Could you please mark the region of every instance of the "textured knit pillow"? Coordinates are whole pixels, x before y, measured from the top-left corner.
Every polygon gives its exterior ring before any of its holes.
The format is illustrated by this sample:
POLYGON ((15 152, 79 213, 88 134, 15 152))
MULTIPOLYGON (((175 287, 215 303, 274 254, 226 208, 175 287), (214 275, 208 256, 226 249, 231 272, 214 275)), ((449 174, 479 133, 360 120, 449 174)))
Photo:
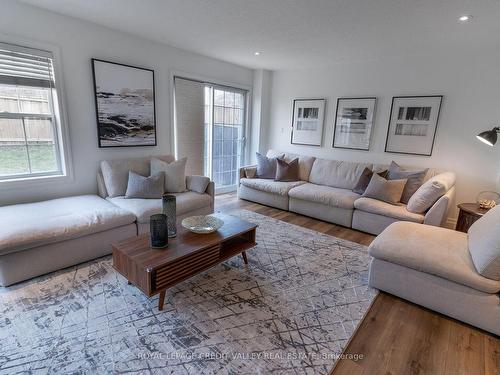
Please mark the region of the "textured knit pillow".
POLYGON ((187 158, 183 158, 179 160, 169 163, 152 157, 151 162, 151 175, 155 174, 159 172, 164 172, 165 176, 165 192, 170 193, 178 193, 186 191, 186 181, 185 170, 187 158))
POLYGON ((127 189, 126 188, 125 198, 132 198, 155 199, 161 198, 164 192, 164 182, 165 178, 163 172, 158 173, 150 176, 151 177, 145 177, 130 171, 129 173, 127 189))
POLYGON ((277 168, 276 172, 275 181, 291 182, 292 181, 299 181, 299 159, 297 158, 288 163, 281 159, 277 159, 277 168))
POLYGON ((407 210, 414 213, 423 213, 427 210, 450 189, 455 185, 455 174, 451 172, 445 172, 437 175, 428 180, 415 192, 409 200, 407 207, 407 210))
POLYGON ((408 179, 401 198, 401 202, 407 204, 412 196, 423 183, 425 176, 427 173, 428 169, 418 170, 407 170, 398 165, 396 162, 392 161, 388 171, 387 179, 390 180, 408 179))
POLYGON ((257 152, 256 151, 257 167, 257 171, 256 175, 258 178, 269 179, 274 179, 276 176, 277 163, 277 159, 283 159, 284 154, 279 155, 276 157, 269 158, 257 152))
POLYGON ((406 179, 394 180, 387 180, 377 174, 373 174, 371 179, 363 195, 365 197, 371 198, 383 201, 392 204, 398 204, 400 200, 407 181, 406 179))
MULTIPOLYGON (((365 168, 359 178, 358 181, 352 191, 358 194, 362 195, 365 191, 369 183, 374 172, 370 169, 366 167, 365 168)), ((383 170, 385 171, 378 172, 377 174, 382 177, 386 178, 388 170, 383 170)))

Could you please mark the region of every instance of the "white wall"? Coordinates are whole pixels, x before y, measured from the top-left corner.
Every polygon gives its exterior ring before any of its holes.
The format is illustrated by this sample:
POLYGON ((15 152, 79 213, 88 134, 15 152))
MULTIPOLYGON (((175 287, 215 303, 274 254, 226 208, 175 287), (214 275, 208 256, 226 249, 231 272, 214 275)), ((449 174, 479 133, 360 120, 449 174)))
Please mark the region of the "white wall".
POLYGON ((18 202, 33 201, 61 196, 96 192, 96 172, 99 162, 104 159, 145 156, 152 154, 167 154, 171 152, 171 123, 170 71, 181 71, 239 85, 252 86, 253 74, 252 70, 167 46, 72 18, 44 11, 34 7, 8 0, 0 0, 0 34, 52 44, 60 49, 62 57, 62 72, 66 96, 65 100, 69 121, 69 131, 73 164, 74 180, 68 183, 10 188, 0 187, 0 205, 18 202), (90 61, 91 57, 154 69, 155 73, 157 134, 158 146, 154 147, 99 149, 97 145, 97 135, 93 85, 90 61))
POLYGON ((437 167, 457 172, 457 202, 474 201, 477 194, 483 190, 500 190, 500 144, 493 148, 484 145, 475 139, 476 133, 500 125, 500 52, 492 52, 474 56, 455 56, 449 55, 385 61, 345 64, 312 70, 288 71, 274 71, 272 81, 271 123, 266 132, 267 147, 333 159, 387 163, 392 160, 405 165, 437 167), (385 153, 384 149, 392 96, 405 95, 426 95, 439 94, 444 95, 433 153, 431 157, 402 155, 385 153), (331 147, 337 97, 374 96, 378 98, 374 131, 370 152, 335 149, 331 147), (327 98, 327 106, 322 147, 295 146, 290 144, 292 99, 301 98, 327 98))
POLYGON ((248 164, 256 162, 255 152, 264 152, 265 142, 264 132, 266 132, 269 125, 270 117, 271 87, 271 82, 272 72, 268 70, 258 69, 254 71, 252 103, 252 115, 250 127, 248 146, 248 164))

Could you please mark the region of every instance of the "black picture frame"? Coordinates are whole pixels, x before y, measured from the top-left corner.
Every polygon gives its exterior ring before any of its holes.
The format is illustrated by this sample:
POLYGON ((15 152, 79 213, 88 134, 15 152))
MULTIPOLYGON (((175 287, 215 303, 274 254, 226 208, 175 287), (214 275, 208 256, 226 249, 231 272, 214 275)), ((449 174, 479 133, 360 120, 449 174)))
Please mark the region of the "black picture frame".
POLYGON ((339 97, 337 100, 337 104, 335 114, 334 127, 333 131, 332 148, 351 150, 360 151, 370 151, 370 142, 373 136, 373 128, 375 125, 375 115, 377 107, 377 97, 373 96, 368 96, 366 97, 339 97), (369 139, 369 143, 367 148, 344 147, 340 146, 335 146, 335 141, 337 125, 338 113, 340 102, 342 100, 373 100, 372 128, 370 131, 369 139))
POLYGON ((395 96, 392 98, 389 121, 387 131, 384 152, 388 153, 397 154, 402 154, 420 156, 432 156, 433 149, 436 137, 438 127, 442 104, 443 99, 444 95, 409 95, 407 96, 395 96), (435 124, 431 145, 429 153, 420 153, 410 152, 394 151, 388 150, 388 146, 390 133, 391 129, 392 119, 395 100, 400 99, 417 99, 420 98, 440 98, 439 102, 435 124))
POLYGON ((157 124, 156 117, 155 84, 154 70, 152 69, 135 66, 101 59, 95 58, 91 58, 92 76, 93 80, 94 98, 96 119, 98 146, 100 148, 109 148, 132 147, 146 147, 157 146, 157 124), (96 77, 96 63, 102 63, 115 65, 128 68, 146 71, 151 73, 152 106, 153 126, 152 133, 154 137, 154 142, 129 144, 103 144, 101 124, 99 116, 99 102, 96 77))
POLYGON ((321 147, 324 129, 324 124, 326 113, 326 98, 309 98, 311 99, 303 98, 295 99, 293 101, 292 111, 291 126, 290 143, 294 145, 301 145, 306 146, 321 147), (303 143, 298 142, 294 142, 294 135, 295 125, 294 127, 295 119, 295 109, 298 102, 303 102, 306 101, 315 101, 322 102, 322 107, 323 111, 321 121, 321 129, 320 134, 321 132, 319 144, 303 143))

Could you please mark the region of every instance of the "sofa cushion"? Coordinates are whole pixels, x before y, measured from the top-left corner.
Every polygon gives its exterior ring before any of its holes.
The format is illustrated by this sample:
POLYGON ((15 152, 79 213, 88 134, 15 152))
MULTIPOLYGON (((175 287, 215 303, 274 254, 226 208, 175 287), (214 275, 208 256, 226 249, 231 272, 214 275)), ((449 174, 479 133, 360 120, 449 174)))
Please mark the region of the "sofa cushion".
POLYGON ((401 198, 401 202, 407 204, 412 195, 414 194, 423 183, 429 169, 415 170, 409 170, 399 166, 396 162, 392 161, 389 167, 387 179, 390 180, 408 179, 401 198))
POLYGON ((422 272, 431 274, 461 284, 486 293, 496 293, 500 291, 500 281, 495 281, 484 277, 477 273, 468 249, 467 235, 464 233, 438 227, 405 222, 397 222, 392 224, 381 233, 372 243, 369 248, 369 254, 378 259, 393 263, 422 272))
POLYGON ((319 203, 334 207, 351 210, 354 209, 354 201, 360 197, 360 195, 355 193, 350 190, 308 183, 293 188, 287 193, 290 197, 307 201, 319 203))
POLYGON ((186 185, 187 189, 202 194, 200 193, 205 193, 210 182, 210 178, 209 178, 205 176, 196 175, 192 175, 190 176, 186 176, 186 185))
POLYGON ((277 159, 283 158, 284 154, 278 155, 274 157, 268 157, 263 155, 256 151, 257 168, 256 173, 257 178, 268 179, 274 179, 276 175, 277 165, 277 159))
POLYGON ((165 192, 170 193, 178 193, 186 191, 186 176, 185 172, 187 160, 187 158, 185 157, 176 161, 168 162, 155 158, 151 158, 151 174, 156 174, 162 172, 164 173, 165 181, 165 192))
POLYGON ((358 199, 354 202, 354 207, 359 210, 392 218, 405 221, 409 221, 419 223, 423 223, 424 219, 424 215, 420 214, 411 213, 406 209, 406 205, 400 203, 396 205, 391 204, 378 200, 370 198, 363 197, 358 199))
POLYGON ((378 174, 378 173, 374 173, 363 195, 365 197, 373 198, 379 200, 392 204, 398 204, 400 200, 407 181, 406 179, 394 180, 388 180, 378 174))
MULTIPOLYGON (((282 158, 288 163, 295 159, 299 159, 298 163, 299 165, 299 180, 308 181, 310 174, 312 166, 316 158, 312 156, 301 155, 293 153, 284 153, 284 155, 282 158)), ((278 151, 272 150, 267 151, 267 157, 276 157, 283 154, 283 153, 278 151)))
POLYGON ((154 199, 161 198, 164 192, 164 184, 165 178, 163 172, 158 173, 148 177, 142 176, 130 171, 126 193, 126 198, 135 198, 154 199))
POLYGON ((281 159, 277 159, 277 168, 276 172, 275 181, 299 181, 299 175, 298 177, 299 171, 298 158, 289 162, 289 163, 281 159))
POLYGON ((307 183, 304 181, 284 182, 258 178, 249 179, 247 178, 240 179, 240 183, 245 186, 253 189, 271 193, 286 196, 291 188, 298 186, 307 183))
POLYGON ((407 208, 410 212, 419 213, 423 213, 427 210, 442 196, 455 185, 455 174, 451 172, 445 172, 437 175, 428 180, 421 186, 418 189, 411 197, 408 202, 407 208))
MULTIPOLYGON (((112 198, 107 198, 110 202, 119 207, 132 213, 137 219, 137 223, 148 223, 151 215, 161 213, 162 211, 162 199, 128 199, 124 197, 116 197, 112 198)), ((213 198, 207 194, 201 194, 189 191, 187 192, 171 194, 176 196, 176 214, 179 216, 187 213, 191 211, 210 206, 213 198)))
POLYGON ((25 204, 20 204, 0 207, 0 254, 5 254, 93 234, 133 223, 136 217, 129 212, 122 209, 95 195, 83 195, 25 204))
POLYGON ((334 187, 348 189, 352 190, 355 186, 364 169, 367 168, 371 169, 372 165, 370 164, 352 162, 321 159, 316 159, 313 164, 309 178, 309 182, 320 185, 324 185, 334 187))
MULTIPOLYGON (((144 176, 150 176, 150 163, 151 157, 145 157, 143 158, 113 160, 106 160, 101 162, 101 170, 107 193, 109 197, 122 196, 126 193, 129 171, 131 171, 144 176)), ((154 156, 159 159, 168 162, 175 160, 174 156, 168 155, 164 156, 154 156)))
POLYGON ((476 269, 484 277, 495 280, 500 280, 500 206, 497 206, 486 213, 483 217, 478 220, 469 228, 468 235, 469 250, 476 269))

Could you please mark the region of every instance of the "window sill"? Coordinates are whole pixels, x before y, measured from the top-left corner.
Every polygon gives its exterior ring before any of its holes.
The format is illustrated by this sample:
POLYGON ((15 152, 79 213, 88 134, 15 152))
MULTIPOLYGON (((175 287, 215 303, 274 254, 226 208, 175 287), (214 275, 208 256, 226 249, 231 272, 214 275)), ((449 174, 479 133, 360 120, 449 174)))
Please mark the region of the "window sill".
POLYGON ((0 190, 8 189, 12 189, 25 188, 35 186, 50 184, 65 182, 68 182, 72 180, 71 176, 67 175, 48 175, 44 176, 28 177, 16 178, 12 179, 0 180, 0 190))

